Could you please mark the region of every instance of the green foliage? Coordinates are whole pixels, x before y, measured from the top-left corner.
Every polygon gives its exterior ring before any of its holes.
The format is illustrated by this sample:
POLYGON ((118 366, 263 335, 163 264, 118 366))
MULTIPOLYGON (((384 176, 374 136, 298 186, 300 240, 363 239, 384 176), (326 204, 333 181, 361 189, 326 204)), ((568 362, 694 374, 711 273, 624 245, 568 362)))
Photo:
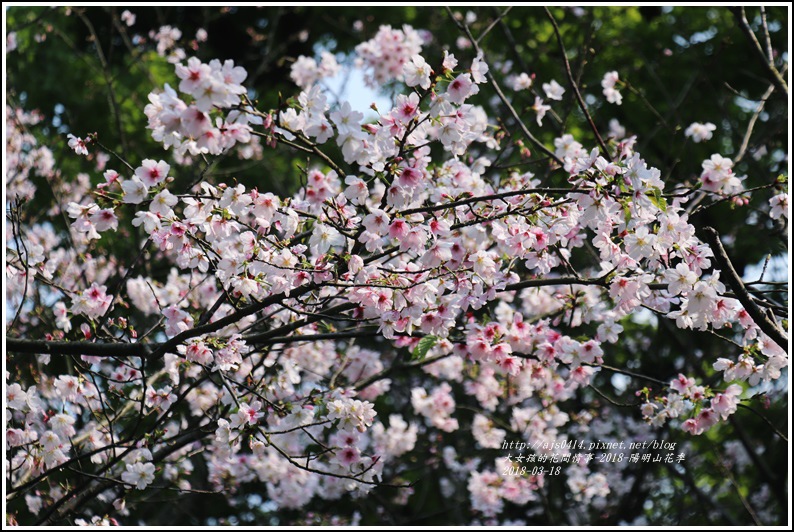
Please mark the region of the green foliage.
POLYGON ((414 349, 411 356, 411 361, 420 361, 424 360, 429 350, 438 342, 438 338, 432 335, 428 335, 421 338, 414 349))

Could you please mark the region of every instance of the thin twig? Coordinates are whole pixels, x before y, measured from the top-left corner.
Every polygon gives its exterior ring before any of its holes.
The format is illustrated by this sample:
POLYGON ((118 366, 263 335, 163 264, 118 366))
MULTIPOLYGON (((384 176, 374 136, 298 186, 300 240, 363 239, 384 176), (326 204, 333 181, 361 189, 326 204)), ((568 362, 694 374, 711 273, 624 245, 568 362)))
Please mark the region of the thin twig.
POLYGON ((493 28, 502 21, 505 16, 509 13, 513 6, 509 6, 495 18, 480 34, 476 40, 478 46, 482 41, 486 35, 488 35, 493 28))
POLYGON ((108 91, 108 95, 122 148, 122 153, 125 159, 129 159, 128 152, 128 147, 126 137, 121 120, 121 114, 113 86, 113 77, 110 68, 100 44, 98 36, 91 21, 86 17, 83 9, 74 10, 87 28, 91 36, 102 70, 103 75, 108 91))
POLYGON ((544 7, 545 12, 552 24, 564 62, 566 74, 573 90, 580 108, 585 116, 588 123, 595 136, 601 150, 602 154, 605 158, 610 159, 609 151, 594 122, 582 97, 577 84, 573 76, 570 65, 560 31, 555 19, 547 7, 544 7))
POLYGON ((601 397, 607 401, 611 404, 615 406, 626 408, 635 408, 640 406, 641 402, 633 403, 622 403, 615 400, 610 397, 600 390, 595 386, 592 383, 587 386, 594 391, 601 397))
MULTIPOLYGON (((754 113, 749 122, 740 148, 738 153, 734 159, 734 164, 737 164, 745 156, 754 127, 762 112, 767 101, 775 89, 775 84, 770 84, 769 88, 765 91, 754 113)), ((787 69, 787 64, 783 69, 783 74, 787 69)))
MULTIPOLYGON (((556 154, 550 150, 528 130, 527 126, 523 122, 518 114, 501 89, 493 74, 489 72, 488 77, 497 95, 506 107, 516 122, 520 127, 524 136, 545 154, 557 162, 560 167, 564 166, 564 162, 556 154)), ((460 29, 464 31, 478 54, 483 54, 483 60, 485 61, 484 53, 479 46, 465 23, 457 20, 449 7, 445 8, 453 21, 460 29)))
POLYGON ((759 412, 751 407, 742 403, 738 403, 738 407, 748 410, 753 413, 765 422, 775 433, 775 434, 785 442, 788 443, 788 439, 786 435, 779 430, 769 419, 759 412))
POLYGON ((770 76, 773 83, 777 89, 781 91, 784 95, 788 96, 788 87, 781 73, 775 68, 773 58, 766 56, 759 41, 750 27, 746 17, 744 7, 731 7, 730 10, 733 14, 736 21, 740 28, 747 38, 756 54, 760 59, 764 67, 770 76))
POLYGON ((556 188, 533 188, 529 189, 524 189, 508 191, 482 196, 475 196, 446 203, 440 203, 435 205, 408 209, 398 212, 402 216, 418 213, 428 213, 474 203, 506 198, 519 195, 540 194, 550 194, 554 193, 565 194, 574 193, 589 194, 592 190, 582 189, 556 188))

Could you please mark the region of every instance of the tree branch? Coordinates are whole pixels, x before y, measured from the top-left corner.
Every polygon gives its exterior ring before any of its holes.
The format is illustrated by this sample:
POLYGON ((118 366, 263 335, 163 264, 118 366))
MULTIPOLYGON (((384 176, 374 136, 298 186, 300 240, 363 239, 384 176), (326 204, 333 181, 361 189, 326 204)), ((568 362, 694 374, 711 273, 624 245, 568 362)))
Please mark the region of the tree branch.
POLYGON ((739 27, 750 42, 754 51, 760 59, 776 88, 788 97, 788 86, 779 71, 775 68, 772 56, 767 58, 756 36, 750 27, 745 14, 744 7, 731 7, 730 10, 733 14, 739 27))
MULTIPOLYGON (((553 152, 549 149, 529 131, 510 102, 505 96, 492 73, 489 72, 488 77, 495 91, 500 99, 507 108, 514 119, 518 124, 524 135, 540 150, 558 163, 560 167, 564 166, 564 162, 553 152)), ((455 24, 464 31, 478 54, 483 54, 483 61, 486 59, 482 50, 466 24, 457 20, 449 7, 446 7, 448 14, 455 24)))
POLYGON ((151 354, 153 349, 159 348, 163 344, 123 343, 103 343, 30 340, 15 338, 6 338, 6 351, 10 353, 63 355, 82 355, 102 357, 115 357, 136 356, 145 357, 151 354))
POLYGON ((452 208, 459 206, 480 202, 506 198, 519 195, 527 195, 535 193, 541 194, 546 193, 556 193, 565 194, 572 193, 589 194, 591 190, 582 189, 556 188, 534 188, 530 189, 526 189, 507 191, 488 195, 465 198, 447 203, 440 203, 435 205, 413 208, 400 211, 400 215, 404 216, 416 213, 425 213, 452 208))
MULTIPOLYGON (((269 343, 277 343, 272 341, 273 338, 276 338, 283 334, 291 332, 297 329, 316 322, 321 321, 325 317, 316 315, 307 317, 302 320, 287 324, 277 328, 265 332, 244 337, 245 341, 251 343, 261 343, 266 340, 269 343)), ((334 314, 339 314, 356 308, 359 305, 355 303, 346 303, 330 308, 324 312, 334 314)))
POLYGON ((547 7, 544 7, 545 12, 552 24, 564 62, 567 77, 578 102, 579 106, 583 113, 595 136, 604 157, 608 159, 611 159, 608 149, 595 124, 582 97, 577 84, 573 76, 559 28, 553 16, 547 7))
MULTIPOLYGON (((768 99, 771 95, 776 87, 774 83, 772 83, 762 96, 761 100, 749 122, 738 153, 734 159, 734 164, 738 164, 744 156, 749 146, 749 142, 755 125, 768 99)), ((784 74, 788 66, 784 66, 783 72, 784 74)))
POLYGON ((743 282, 730 261, 722 245, 718 232, 710 227, 704 227, 706 239, 715 255, 715 261, 723 273, 737 298, 760 329, 775 342, 778 346, 787 351, 788 347, 788 338, 778 327, 775 323, 766 316, 752 299, 743 282))

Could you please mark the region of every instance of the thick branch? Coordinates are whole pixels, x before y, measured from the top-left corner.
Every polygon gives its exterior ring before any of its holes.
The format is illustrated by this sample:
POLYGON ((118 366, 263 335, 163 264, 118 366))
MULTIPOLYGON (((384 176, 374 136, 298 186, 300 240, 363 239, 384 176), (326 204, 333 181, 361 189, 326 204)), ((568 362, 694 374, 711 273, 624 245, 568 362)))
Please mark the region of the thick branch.
POLYGON ((301 342, 308 342, 324 340, 341 340, 353 338, 370 337, 378 336, 380 334, 375 330, 370 330, 354 331, 344 331, 328 333, 271 337, 257 343, 270 344, 290 343, 301 342))
MULTIPOLYGON (((137 356, 156 359, 168 352, 173 352, 176 346, 191 338, 214 332, 222 328, 235 323, 244 317, 254 313, 273 303, 278 296, 271 296, 214 322, 187 330, 164 343, 150 343, 146 344, 74 342, 30 340, 15 338, 7 338, 7 351, 13 353, 64 355, 82 355, 102 357, 114 357, 137 356)), ((242 338, 248 342, 262 345, 331 339, 378 336, 375 331, 350 331, 290 336, 285 335, 300 328, 324 319, 324 315, 314 315, 265 332, 249 335, 242 338)), ((604 278, 557 277, 549 278, 529 279, 510 284, 498 291, 503 292, 514 291, 533 287, 571 285, 592 285, 606 287, 610 284, 604 278)), ((359 306, 354 303, 344 303, 326 310, 327 314, 340 315, 359 306)), ((648 287, 654 290, 663 290, 668 287, 666 283, 651 283, 648 287)), ((303 291, 293 291, 293 296, 303 295, 309 291, 305 286, 303 291)))
POLYGON ((104 357, 147 356, 151 354, 153 348, 158 348, 162 344, 99 343, 31 340, 12 338, 6 338, 6 350, 10 353, 69 355, 82 355, 104 357))
POLYGON ((717 231, 710 227, 704 227, 706 239, 715 255, 715 261, 726 278, 727 283, 731 286, 736 297, 741 303, 751 317, 764 333, 768 336, 780 347, 784 350, 788 350, 788 339, 773 321, 769 319, 766 315, 753 300, 740 277, 734 268, 723 247, 717 231))

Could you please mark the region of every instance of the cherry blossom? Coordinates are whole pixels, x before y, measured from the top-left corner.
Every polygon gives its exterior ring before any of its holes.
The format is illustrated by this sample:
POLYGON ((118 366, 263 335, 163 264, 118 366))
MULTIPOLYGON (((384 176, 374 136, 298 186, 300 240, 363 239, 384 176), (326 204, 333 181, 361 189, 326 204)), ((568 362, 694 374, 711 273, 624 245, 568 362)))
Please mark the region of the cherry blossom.
POLYGON ((770 216, 775 219, 788 216, 788 194, 782 193, 772 197, 769 201, 770 207, 771 205, 770 216))
POLYGON ((136 16, 128 10, 124 10, 120 15, 120 19, 129 27, 133 26, 135 24, 136 16))
POLYGON ((616 71, 612 71, 605 74, 601 82, 603 93, 609 103, 620 105, 622 104, 622 94, 615 87, 620 82, 619 75, 616 71))
POLYGON ((368 73, 366 79, 370 85, 381 84, 394 79, 404 80, 403 67, 415 56, 421 53, 422 39, 418 32, 408 25, 403 25, 402 29, 395 29, 390 26, 381 26, 376 35, 370 40, 356 46, 357 62, 368 73))
POLYGON ((77 155, 88 155, 88 152, 86 140, 79 137, 75 137, 73 134, 68 134, 67 137, 69 139, 68 142, 69 147, 73 149, 77 155))
POLYGON ((703 123, 693 122, 695 123, 690 124, 685 131, 685 136, 692 138, 693 141, 698 143, 711 139, 716 128, 715 124, 709 122, 703 123))
POLYGON ((403 73, 406 85, 412 87, 417 85, 426 90, 430 88, 432 70, 423 57, 418 54, 416 54, 411 57, 411 61, 407 63, 403 66, 403 73))
POLYGON ((700 177, 703 189, 713 192, 723 193, 727 195, 734 194, 743 191, 744 188, 741 182, 743 178, 736 176, 733 172, 733 161, 718 154, 713 154, 710 159, 704 160, 702 164, 703 171, 700 177))
POLYGON ((340 71, 340 67, 334 55, 324 50, 321 54, 321 59, 319 63, 315 59, 301 55, 292 65, 290 75, 293 81, 300 87, 304 89, 309 88, 322 79, 335 76, 340 71))
POLYGON ((128 483, 134 485, 136 489, 141 490, 145 488, 154 481, 155 466, 151 463, 138 462, 136 463, 126 465, 126 470, 121 476, 123 481, 128 483))
POLYGON ((532 86, 533 81, 533 77, 523 72, 516 76, 512 80, 512 87, 514 91, 518 91, 527 90, 532 86))
POLYGON ((554 100, 562 100, 565 89, 558 84, 556 80, 552 80, 551 82, 542 84, 542 87, 547 98, 554 100))

